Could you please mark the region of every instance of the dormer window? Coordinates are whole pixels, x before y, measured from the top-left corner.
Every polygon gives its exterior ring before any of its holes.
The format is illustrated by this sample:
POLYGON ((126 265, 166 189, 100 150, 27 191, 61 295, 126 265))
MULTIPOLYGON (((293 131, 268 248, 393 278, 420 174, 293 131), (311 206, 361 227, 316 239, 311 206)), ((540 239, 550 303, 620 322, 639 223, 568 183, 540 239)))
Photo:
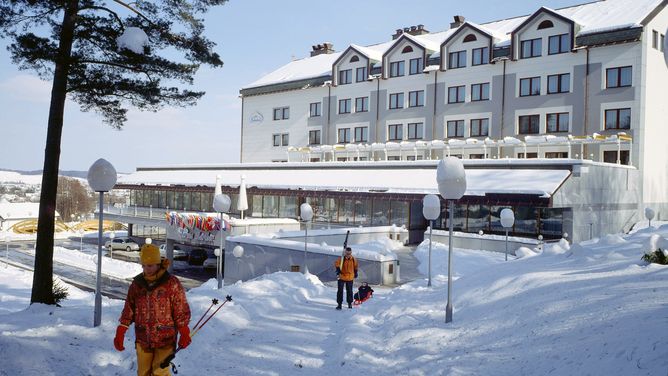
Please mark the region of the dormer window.
POLYGON ((489 62, 489 49, 488 47, 485 47, 481 48, 477 48, 472 50, 472 64, 473 66, 478 65, 488 64, 489 62))
POLYGON ((539 57, 542 53, 542 39, 540 38, 535 39, 525 40, 521 41, 521 53, 520 57, 524 59, 525 58, 539 57))
POLYGON ((357 62, 359 61, 359 57, 356 55, 354 55, 354 57, 353 55, 349 61, 351 63, 357 62))
POLYGON ((403 54, 404 53, 408 53, 413 52, 413 48, 411 46, 407 46, 405 47, 404 47, 401 53, 403 54))
POLYGON ((403 61, 397 61, 395 62, 391 62, 390 65, 390 77, 395 77, 404 76, 405 68, 405 62, 403 61))
POLYGON ((346 69, 348 70, 343 70, 339 71, 339 80, 338 84, 341 85, 348 84, 352 83, 352 69, 346 69))
POLYGON ((423 72, 423 67, 422 58, 414 58, 416 59, 411 59, 409 62, 409 74, 412 75, 418 74, 423 72))
POLYGON ((463 43, 472 42, 477 40, 477 37, 473 34, 469 34, 463 39, 463 43))
POLYGON ((544 20, 538 25, 537 30, 545 29, 554 27, 554 25, 552 21, 548 20, 544 20))
POLYGON ((461 68, 466 66, 466 51, 455 51, 457 52, 453 52, 449 53, 448 68, 450 69, 461 68))
POLYGON ((569 34, 561 34, 559 35, 554 35, 549 37, 548 42, 548 54, 550 55, 564 53, 568 52, 570 49, 570 45, 569 34))

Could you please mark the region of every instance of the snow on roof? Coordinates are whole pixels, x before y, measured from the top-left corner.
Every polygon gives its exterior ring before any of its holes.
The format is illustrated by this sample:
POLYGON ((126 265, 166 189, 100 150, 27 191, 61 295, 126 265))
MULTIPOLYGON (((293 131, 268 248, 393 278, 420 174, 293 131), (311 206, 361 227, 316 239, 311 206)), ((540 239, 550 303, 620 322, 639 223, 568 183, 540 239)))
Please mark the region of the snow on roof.
MULTIPOLYGON (((631 26, 638 26, 645 17, 661 4, 663 0, 603 0, 553 10, 546 8, 574 21, 581 26, 578 36, 595 32, 627 28, 631 26)), ((324 54, 293 61, 242 88, 246 89, 302 79, 313 78, 331 74, 332 65, 341 53, 324 54)), ((532 14, 480 24, 466 22, 492 35, 499 40, 494 44, 498 47, 510 45, 510 34, 532 14)), ((444 31, 414 36, 407 34, 402 34, 430 50, 439 51, 439 45, 458 29, 449 29, 444 31)), ((369 57, 384 54, 395 42, 389 41, 365 47, 351 44, 369 57)))
MULTIPOLYGON (((253 169, 231 169, 219 168, 188 170, 144 170, 136 172, 119 180, 118 184, 172 185, 176 184, 213 186, 217 175, 221 176, 223 186, 239 187, 241 175, 245 175, 247 187, 300 190, 301 189, 321 191, 377 192, 423 194, 437 193, 436 174, 437 160, 432 163, 412 164, 395 163, 392 169, 370 168, 364 163, 349 164, 342 163, 293 164, 296 168, 277 168, 268 164, 253 169), (327 168, 333 166, 338 168, 327 168)), ((533 194, 545 197, 550 197, 570 174, 569 169, 529 168, 516 167, 514 168, 483 168, 466 170, 467 184, 466 195, 480 196, 489 193, 533 194)))
POLYGON ((351 44, 350 46, 366 56, 368 58, 373 61, 377 62, 382 60, 382 51, 375 49, 358 45, 354 44, 351 44))

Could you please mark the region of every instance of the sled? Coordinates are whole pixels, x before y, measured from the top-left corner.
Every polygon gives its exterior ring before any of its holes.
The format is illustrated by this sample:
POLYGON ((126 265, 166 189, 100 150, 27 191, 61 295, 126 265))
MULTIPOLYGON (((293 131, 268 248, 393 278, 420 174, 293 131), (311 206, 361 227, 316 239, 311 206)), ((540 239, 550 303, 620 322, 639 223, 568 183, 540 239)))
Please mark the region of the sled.
MULTIPOLYGON (((369 292, 365 297, 364 299, 354 299, 353 304, 353 306, 358 306, 360 305, 371 298, 373 294, 373 292, 369 292)), ((357 295, 357 294, 358 293, 354 294, 357 295)))

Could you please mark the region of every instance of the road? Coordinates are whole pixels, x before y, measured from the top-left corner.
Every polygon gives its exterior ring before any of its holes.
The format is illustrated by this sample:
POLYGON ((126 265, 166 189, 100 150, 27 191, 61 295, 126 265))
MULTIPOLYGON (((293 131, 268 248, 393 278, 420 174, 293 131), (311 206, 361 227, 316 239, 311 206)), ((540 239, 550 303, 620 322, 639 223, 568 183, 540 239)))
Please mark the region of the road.
MULTIPOLYGON (((34 256, 27 251, 34 249, 34 240, 27 241, 16 241, 0 244, 0 263, 9 260, 10 264, 33 271, 34 256)), ((82 289, 94 292, 96 283, 96 273, 91 271, 81 269, 54 261, 53 266, 53 273, 68 283, 73 284, 82 289)), ((198 266, 190 266, 185 262, 177 261, 174 265, 174 274, 179 278, 186 289, 194 288, 211 278, 215 277, 215 270, 206 270, 198 266)), ((101 293, 111 298, 124 299, 131 281, 107 277, 103 275, 101 283, 101 293)), ((85 253, 97 253, 96 240, 93 244, 86 243, 86 239, 81 243, 79 238, 71 238, 69 239, 56 239, 53 245, 71 249, 80 249, 85 253)))

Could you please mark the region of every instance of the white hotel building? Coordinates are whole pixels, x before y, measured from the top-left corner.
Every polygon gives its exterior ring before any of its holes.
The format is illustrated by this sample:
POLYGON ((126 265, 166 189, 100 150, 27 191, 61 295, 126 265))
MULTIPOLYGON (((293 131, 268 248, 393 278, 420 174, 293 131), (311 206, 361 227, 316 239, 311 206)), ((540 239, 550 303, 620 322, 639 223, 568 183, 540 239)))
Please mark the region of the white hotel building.
MULTIPOLYGON (((314 206, 317 221, 358 225, 389 224, 407 225, 413 241, 419 241, 427 225, 421 215, 421 200, 425 193, 436 193, 435 172, 437 160, 447 155, 462 156, 469 180, 467 193, 458 204, 455 226, 464 232, 500 233, 498 213, 504 206, 512 206, 516 213, 515 235, 559 237, 568 232, 573 242, 626 229, 642 218, 642 208, 649 206, 664 220, 668 217, 668 109, 665 98, 668 74, 663 52, 668 19, 667 0, 610 0, 593 2, 555 10, 542 7, 530 15, 479 24, 457 16, 446 31, 429 32, 422 25, 396 30, 388 41, 368 46, 351 45, 336 53, 330 43, 315 45, 310 57, 292 61, 241 89, 241 164, 143 168, 121 182, 120 188, 134 190, 130 205, 181 208, 173 191, 190 191, 209 200, 215 176, 222 173, 227 193, 235 193, 243 173, 248 185, 252 216, 297 216, 300 202, 308 201, 314 206), (279 170, 286 181, 269 181, 276 178, 279 170)), ((189 210, 205 210, 209 202, 198 198, 198 207, 189 210)), ((434 226, 445 227, 445 219, 434 226)))

